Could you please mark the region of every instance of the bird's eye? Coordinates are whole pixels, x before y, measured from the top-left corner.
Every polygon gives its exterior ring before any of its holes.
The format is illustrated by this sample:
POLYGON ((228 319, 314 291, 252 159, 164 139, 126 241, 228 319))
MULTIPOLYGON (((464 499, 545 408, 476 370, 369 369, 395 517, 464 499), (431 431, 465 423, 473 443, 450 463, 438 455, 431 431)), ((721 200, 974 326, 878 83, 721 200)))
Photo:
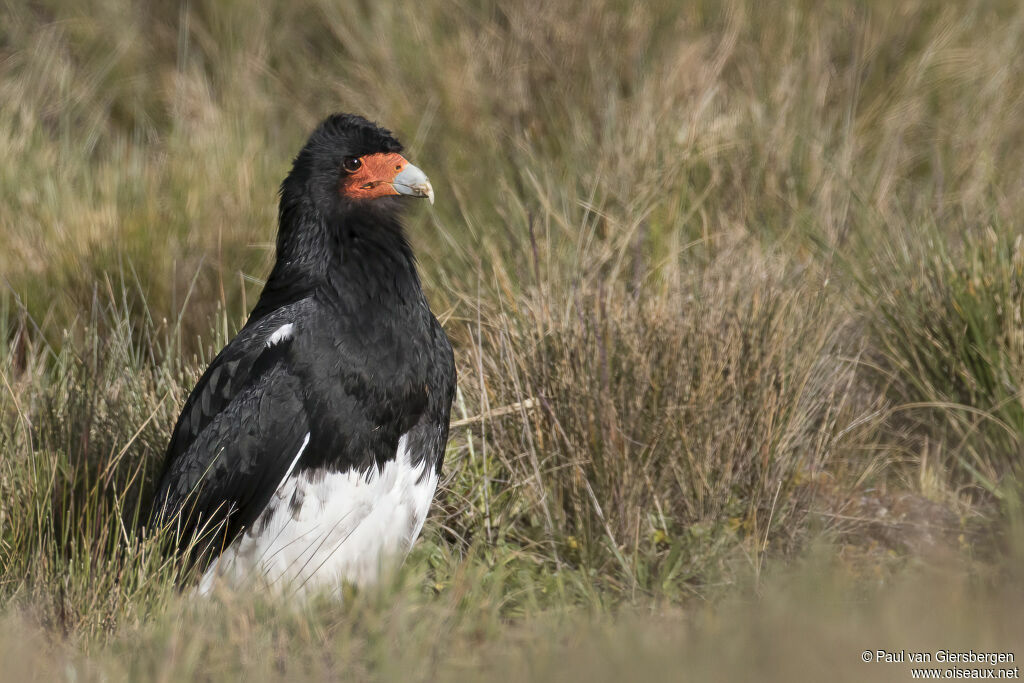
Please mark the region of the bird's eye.
POLYGON ((362 160, 358 158, 353 157, 349 157, 344 159, 342 163, 343 169, 348 173, 353 173, 359 169, 362 165, 362 160))

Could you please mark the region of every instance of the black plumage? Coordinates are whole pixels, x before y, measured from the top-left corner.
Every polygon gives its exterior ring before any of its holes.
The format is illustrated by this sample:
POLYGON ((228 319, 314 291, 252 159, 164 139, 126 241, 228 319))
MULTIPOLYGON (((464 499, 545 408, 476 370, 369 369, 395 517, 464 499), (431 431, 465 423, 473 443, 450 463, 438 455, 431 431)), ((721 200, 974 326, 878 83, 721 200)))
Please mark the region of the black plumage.
MULTIPOLYGON (((183 548, 203 532, 201 562, 208 563, 244 533, 254 534, 289 476, 311 481, 328 473, 356 472, 369 477, 395 460, 401 438, 413 466, 439 475, 442 466, 455 383, 455 369, 451 345, 425 300, 400 217, 406 195, 434 197, 426 178, 399 155, 402 147, 389 132, 356 115, 329 116, 311 135, 281 187, 276 262, 256 306, 242 330, 213 360, 186 401, 170 441, 154 510, 157 522, 174 521, 183 548)), ((301 505, 301 491, 295 491, 289 502, 301 505)))

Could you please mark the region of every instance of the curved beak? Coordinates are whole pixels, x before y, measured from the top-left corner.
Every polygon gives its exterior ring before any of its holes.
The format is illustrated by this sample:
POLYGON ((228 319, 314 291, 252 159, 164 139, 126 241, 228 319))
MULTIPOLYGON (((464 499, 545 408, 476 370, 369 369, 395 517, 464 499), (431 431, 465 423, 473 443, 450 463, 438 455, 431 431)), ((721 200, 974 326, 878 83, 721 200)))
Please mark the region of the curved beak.
POLYGON ((434 195, 432 187, 426 175, 417 167, 409 163, 394 178, 391 183, 397 193, 417 197, 426 197, 432 206, 434 202, 434 195))

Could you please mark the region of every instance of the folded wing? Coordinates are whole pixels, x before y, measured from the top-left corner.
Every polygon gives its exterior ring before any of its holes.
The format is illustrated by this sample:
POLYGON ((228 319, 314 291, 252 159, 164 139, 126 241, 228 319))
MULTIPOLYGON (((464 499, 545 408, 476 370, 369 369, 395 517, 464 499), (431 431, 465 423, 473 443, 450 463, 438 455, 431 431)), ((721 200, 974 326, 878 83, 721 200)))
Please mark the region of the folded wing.
POLYGON ((260 334, 242 333, 212 363, 188 399, 173 434, 154 509, 154 522, 173 525, 177 531, 179 550, 190 549, 193 559, 211 560, 245 528, 253 524, 289 471, 294 467, 309 436, 309 419, 302 401, 302 386, 290 363, 291 340, 282 336, 268 344, 260 334))

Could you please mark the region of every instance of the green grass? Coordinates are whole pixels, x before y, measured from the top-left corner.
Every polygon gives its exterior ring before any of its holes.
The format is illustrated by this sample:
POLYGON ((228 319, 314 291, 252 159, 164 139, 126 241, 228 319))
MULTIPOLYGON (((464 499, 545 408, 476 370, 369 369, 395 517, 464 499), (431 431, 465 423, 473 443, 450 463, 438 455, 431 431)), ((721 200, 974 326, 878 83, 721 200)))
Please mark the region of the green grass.
POLYGON ((23 677, 99 680, 254 678, 678 678, 698 680, 907 679, 906 666, 860 663, 863 649, 1014 649, 1008 634, 1019 633, 1024 351, 1020 215, 1024 215, 1024 10, 1017 2, 972 0, 947 7, 924 0, 889 2, 442 2, 144 3, 50 0, 0 4, 0 667, 23 677), (422 538, 392 586, 298 605, 263 595, 220 594, 210 604, 179 593, 183 567, 158 553, 163 538, 141 531, 173 420, 204 365, 243 323, 273 259, 277 187, 312 126, 335 110, 362 112, 394 130, 437 189, 437 206, 412 208, 408 222, 429 298, 454 343, 460 378, 444 482, 422 538))

